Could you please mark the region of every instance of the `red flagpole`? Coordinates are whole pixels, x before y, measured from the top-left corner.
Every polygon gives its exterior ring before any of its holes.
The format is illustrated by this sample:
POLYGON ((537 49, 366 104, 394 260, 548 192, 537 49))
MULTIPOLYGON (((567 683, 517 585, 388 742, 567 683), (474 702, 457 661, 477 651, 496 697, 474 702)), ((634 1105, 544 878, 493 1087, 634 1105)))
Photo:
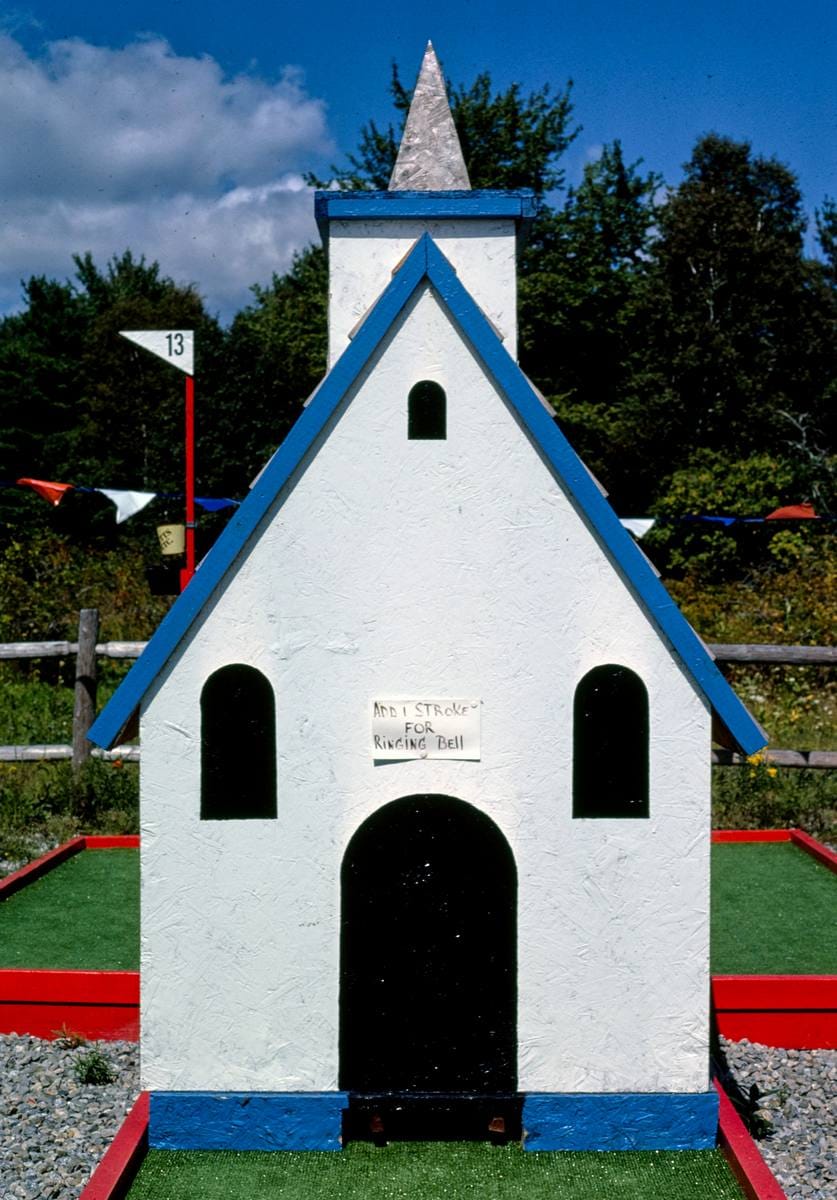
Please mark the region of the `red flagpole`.
POLYGON ((194 422, 194 377, 187 374, 185 392, 185 454, 186 476, 185 484, 186 498, 185 532, 186 565, 181 574, 181 591, 185 587, 194 575, 196 565, 195 544, 195 457, 194 422))

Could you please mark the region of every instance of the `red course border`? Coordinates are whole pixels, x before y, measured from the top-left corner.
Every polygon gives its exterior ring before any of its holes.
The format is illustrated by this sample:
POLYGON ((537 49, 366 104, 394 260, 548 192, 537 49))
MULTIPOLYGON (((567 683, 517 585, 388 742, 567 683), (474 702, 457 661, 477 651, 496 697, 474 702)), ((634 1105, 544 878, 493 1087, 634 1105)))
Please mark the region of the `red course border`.
POLYGON ((126 971, 34 970, 0 969, 0 1032, 24 1034, 50 1040, 72 1033, 91 1040, 139 1040, 139 973, 126 971))
POLYGON ((720 975, 711 977, 712 1001, 718 1032, 726 1038, 737 1041, 744 1038, 770 1046, 788 1049, 837 1049, 837 976, 740 976, 720 975))
POLYGON ((712 1080, 720 1100, 718 1143, 747 1199, 752 1200, 787 1200, 787 1196, 764 1161, 752 1138, 718 1080, 712 1080))
POLYGON ((711 839, 713 844, 725 843, 760 842, 791 842, 816 859, 832 871, 837 872, 837 854, 822 843, 798 828, 774 830, 712 830, 711 839))
POLYGON ((149 1094, 143 1091, 128 1114, 116 1136, 80 1195, 79 1200, 121 1200, 126 1195, 147 1151, 148 1142, 149 1094))
POLYGON ((780 830, 713 830, 711 836, 712 843, 769 842, 787 842, 791 840, 791 830, 784 829, 780 830))
POLYGON ((6 898, 50 871, 71 857, 86 849, 92 850, 122 848, 139 848, 140 842, 139 835, 97 836, 82 835, 71 839, 12 873, 0 879, 0 901, 6 898))

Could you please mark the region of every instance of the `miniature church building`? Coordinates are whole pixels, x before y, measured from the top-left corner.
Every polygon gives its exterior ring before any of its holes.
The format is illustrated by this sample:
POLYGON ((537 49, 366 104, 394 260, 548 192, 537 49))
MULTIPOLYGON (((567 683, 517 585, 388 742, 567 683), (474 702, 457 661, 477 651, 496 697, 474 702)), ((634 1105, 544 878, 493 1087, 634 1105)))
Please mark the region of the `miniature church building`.
POLYGON ((112 746, 138 709, 142 736, 142 1085, 151 1091, 151 1145, 176 1148, 338 1148, 353 1129, 395 1137, 414 1114, 520 1134, 527 1149, 693 1148, 714 1145, 718 1106, 709 1079, 709 959, 710 748, 712 725, 747 754, 765 741, 516 363, 516 244, 535 206, 527 191, 471 191, 433 48, 427 49, 389 191, 318 193, 317 214, 329 254, 329 372, 91 732, 94 741, 112 746))

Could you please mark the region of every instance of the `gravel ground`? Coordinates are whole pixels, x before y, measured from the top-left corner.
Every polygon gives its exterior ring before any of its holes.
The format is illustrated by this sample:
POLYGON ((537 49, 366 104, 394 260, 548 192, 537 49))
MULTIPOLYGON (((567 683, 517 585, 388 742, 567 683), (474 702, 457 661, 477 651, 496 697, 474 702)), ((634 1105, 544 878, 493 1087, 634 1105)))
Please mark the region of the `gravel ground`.
POLYGON ((755 1086, 756 1116, 764 1122, 765 1129, 757 1144, 763 1157, 791 1200, 834 1200, 837 1195, 837 1050, 784 1050, 746 1041, 731 1042, 721 1038, 721 1043, 732 1077, 746 1096, 755 1086))
POLYGON ((27 853, 11 857, 0 856, 0 879, 12 873, 56 847, 56 843, 52 840, 48 840, 44 838, 37 838, 30 842, 27 853))
MULTIPOLYGON (((0 1035, 0 1200, 75 1200, 116 1132, 139 1091, 138 1045, 130 1042, 99 1042, 75 1047, 25 1036, 0 1035), (91 1051, 99 1051, 108 1061, 117 1077, 112 1084, 80 1083, 75 1068, 91 1051)), ((791 1200, 835 1200, 837 1190, 837 1051, 801 1051, 773 1049, 744 1041, 736 1043, 720 1039, 732 1077, 746 1096, 757 1087, 757 1114, 771 1125, 758 1147, 791 1200)))
POLYGON ((76 1047, 26 1036, 0 1034, 0 1200, 75 1200, 120 1126, 139 1092, 139 1052, 137 1042, 93 1042, 76 1047), (96 1050, 108 1060, 116 1080, 106 1084, 82 1083, 75 1072, 78 1065, 96 1050))

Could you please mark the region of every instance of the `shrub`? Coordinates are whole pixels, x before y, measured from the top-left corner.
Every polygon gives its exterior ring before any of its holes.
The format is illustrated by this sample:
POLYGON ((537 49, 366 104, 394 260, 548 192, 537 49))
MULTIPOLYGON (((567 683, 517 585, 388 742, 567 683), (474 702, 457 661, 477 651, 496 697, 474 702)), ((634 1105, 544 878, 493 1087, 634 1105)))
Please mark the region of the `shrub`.
POLYGON ((773 564, 791 568, 815 554, 822 527, 816 522, 801 523, 791 529, 779 523, 723 526, 681 519, 689 515, 764 517, 781 504, 807 499, 807 480, 800 479, 796 464, 785 458, 765 453, 735 460, 720 452, 704 448, 694 452, 687 466, 671 474, 651 509, 659 521, 643 541, 665 574, 681 575, 688 572, 705 582, 740 577, 745 571, 773 564))

